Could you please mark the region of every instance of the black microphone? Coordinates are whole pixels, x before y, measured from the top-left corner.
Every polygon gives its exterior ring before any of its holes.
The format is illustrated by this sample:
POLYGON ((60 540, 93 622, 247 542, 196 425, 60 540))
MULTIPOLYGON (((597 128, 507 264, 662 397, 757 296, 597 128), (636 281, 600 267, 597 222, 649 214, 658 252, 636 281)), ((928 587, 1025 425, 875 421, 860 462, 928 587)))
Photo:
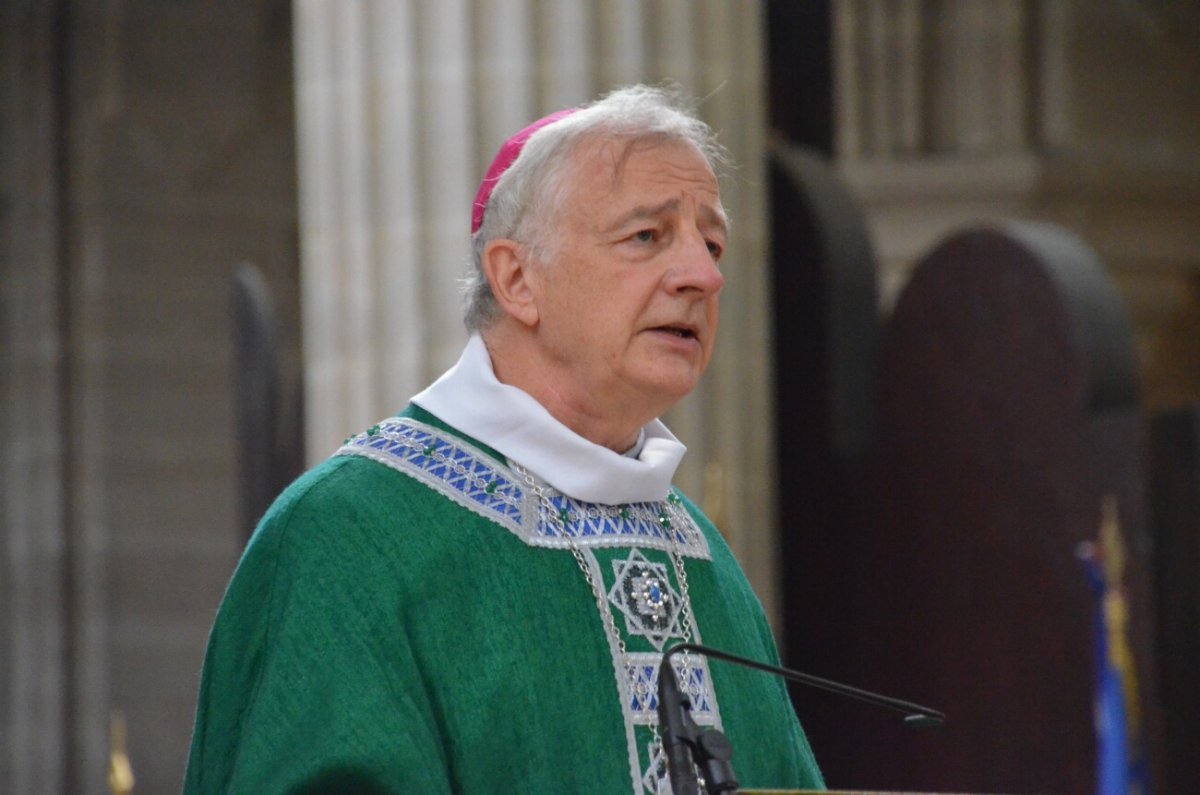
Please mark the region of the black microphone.
POLYGON ((668 779, 671 785, 673 795, 699 795, 699 785, 695 771, 691 746, 698 732, 697 727, 690 715, 690 701, 682 694, 673 670, 669 666, 665 660, 660 666, 657 690, 658 694, 657 708, 660 738, 667 763, 668 779))
POLYGON ((694 768, 699 765, 705 772, 705 788, 708 793, 736 791, 738 785, 731 766, 732 748, 723 734, 714 729, 700 730, 690 716, 690 701, 681 692, 670 659, 675 653, 688 651, 778 675, 786 679, 905 713, 904 724, 913 727, 936 727, 945 724, 945 714, 937 710, 789 669, 752 660, 699 644, 681 643, 665 650, 659 668, 657 709, 660 733, 674 795, 700 795, 699 783, 694 768))

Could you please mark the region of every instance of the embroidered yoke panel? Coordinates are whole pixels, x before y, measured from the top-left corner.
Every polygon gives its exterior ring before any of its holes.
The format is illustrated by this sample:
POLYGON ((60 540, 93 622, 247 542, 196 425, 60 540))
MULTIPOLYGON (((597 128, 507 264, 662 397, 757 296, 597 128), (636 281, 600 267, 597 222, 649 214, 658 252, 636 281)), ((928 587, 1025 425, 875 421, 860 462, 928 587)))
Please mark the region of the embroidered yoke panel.
MULTIPOLYGON (((336 454, 365 457, 412 477, 462 507, 499 525, 529 546, 576 556, 581 568, 586 568, 594 592, 600 629, 608 638, 617 697, 621 702, 634 795, 661 792, 666 771, 657 732, 657 682, 659 662, 665 647, 682 641, 703 642, 688 600, 686 570, 681 577, 678 567, 685 559, 712 560, 707 540, 673 490, 660 501, 615 505, 589 504, 562 494, 533 476, 491 456, 467 440, 410 417, 397 416, 347 440, 336 454)), ((693 719, 700 724, 721 728, 720 714, 705 658, 681 654, 673 659, 678 679, 691 700, 693 719)))

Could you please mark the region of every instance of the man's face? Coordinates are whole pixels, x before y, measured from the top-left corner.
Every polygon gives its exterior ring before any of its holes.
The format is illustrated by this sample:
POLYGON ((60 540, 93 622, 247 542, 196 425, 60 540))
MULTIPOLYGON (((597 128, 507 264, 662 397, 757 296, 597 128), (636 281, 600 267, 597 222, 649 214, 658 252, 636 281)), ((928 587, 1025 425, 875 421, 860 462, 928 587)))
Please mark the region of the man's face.
POLYGON ((718 296, 724 281, 717 265, 726 244, 726 224, 716 179, 701 153, 689 143, 633 144, 601 138, 580 143, 564 176, 568 186, 558 207, 550 210, 548 257, 538 265, 538 341, 552 368, 547 374, 558 382, 551 385, 579 411, 599 417, 612 412, 657 416, 694 389, 712 354, 718 318, 718 296))

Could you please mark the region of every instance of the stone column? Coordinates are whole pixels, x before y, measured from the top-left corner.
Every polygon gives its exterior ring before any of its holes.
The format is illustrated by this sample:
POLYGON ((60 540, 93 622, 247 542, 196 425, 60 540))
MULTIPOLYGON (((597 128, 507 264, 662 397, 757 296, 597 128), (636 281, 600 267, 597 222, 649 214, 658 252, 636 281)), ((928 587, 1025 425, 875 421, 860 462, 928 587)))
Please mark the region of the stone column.
POLYGON ((51 13, 25 14, 22 20, 7 5, 0 13, 0 96, 24 100, 5 104, 0 113, 0 200, 4 207, 0 228, 0 400, 5 409, 0 425, 0 605, 0 684, 0 790, 11 792, 53 792, 61 789, 67 760, 66 638, 65 549, 62 368, 63 347, 59 249, 61 197, 56 177, 56 112, 52 91, 55 53, 51 13))
POLYGON ((872 158, 923 154, 935 152, 985 154, 1024 147, 1032 111, 1027 82, 1031 26, 1027 6, 1018 0, 941 0, 929 4, 913 0, 844 0, 834 4, 834 49, 838 155, 847 158, 872 158))

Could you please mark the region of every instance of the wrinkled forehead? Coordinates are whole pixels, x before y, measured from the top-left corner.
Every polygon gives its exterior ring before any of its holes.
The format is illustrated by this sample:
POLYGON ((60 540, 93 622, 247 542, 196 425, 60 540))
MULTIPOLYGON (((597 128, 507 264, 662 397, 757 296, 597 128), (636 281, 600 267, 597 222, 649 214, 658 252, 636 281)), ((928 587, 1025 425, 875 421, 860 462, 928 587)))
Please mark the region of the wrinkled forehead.
POLYGON ((673 185, 690 183, 701 200, 700 213, 708 224, 725 228, 729 225, 720 198, 718 180, 709 161, 699 147, 688 140, 676 136, 656 135, 638 137, 593 135, 576 142, 566 156, 567 161, 559 172, 557 182, 543 198, 550 198, 552 213, 582 208, 590 213, 597 203, 620 194, 627 199, 653 192, 653 186, 663 178, 673 179, 673 185), (630 166, 636 157, 637 178, 633 180, 630 166), (691 157, 691 163, 680 165, 679 154, 691 157), (653 167, 660 162, 671 164, 659 169, 653 167))
POLYGON ((613 215, 670 203, 665 195, 655 196, 656 174, 647 179, 629 180, 631 162, 639 174, 644 174, 648 163, 653 164, 656 157, 677 162, 680 152, 690 157, 701 199, 697 212, 705 226, 727 234, 729 223, 720 199, 718 181, 710 161, 701 148, 686 138, 668 134, 623 135, 604 131, 592 131, 564 142, 552 158, 557 163, 548 168, 531 195, 526 233, 547 240, 566 234, 568 225, 560 224, 569 217, 595 228, 610 226, 613 215))
POLYGON ((661 152, 665 155, 672 150, 686 150, 694 154, 698 162, 703 162, 705 171, 718 191, 717 180, 713 165, 697 145, 686 139, 673 135, 654 133, 634 137, 597 133, 583 136, 574 143, 565 155, 570 169, 575 171, 576 178, 584 173, 606 176, 608 181, 615 187, 621 184, 626 174, 629 161, 638 154, 661 152))

